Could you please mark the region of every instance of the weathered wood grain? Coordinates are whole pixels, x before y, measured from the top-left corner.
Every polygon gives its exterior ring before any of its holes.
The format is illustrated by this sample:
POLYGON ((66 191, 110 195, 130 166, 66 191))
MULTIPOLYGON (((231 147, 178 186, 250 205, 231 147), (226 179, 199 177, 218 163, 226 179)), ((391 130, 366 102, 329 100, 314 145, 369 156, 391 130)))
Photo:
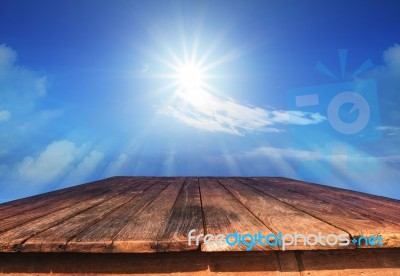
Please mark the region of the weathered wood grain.
MULTIPOLYGON (((103 203, 109 199, 119 195, 119 193, 124 191, 127 189, 126 185, 121 184, 130 184, 123 181, 117 185, 111 185, 106 189, 104 189, 100 192, 96 192, 95 194, 89 193, 80 196, 68 197, 68 200, 62 202, 65 203, 69 203, 66 208, 59 209, 46 215, 40 217, 26 222, 19 227, 4 232, 0 234, 0 249, 3 251, 12 251, 16 250, 20 251, 22 249, 21 244, 31 237, 65 221, 96 205, 103 203)), ((8 222, 4 225, 14 224, 18 223, 19 217, 11 217, 2 221, 8 222)))
POLYGON ((364 213, 361 213, 355 210, 343 207, 337 202, 331 202, 313 197, 310 193, 307 195, 289 190, 283 185, 272 182, 267 179, 253 178, 241 178, 240 181, 249 185, 275 198, 311 215, 336 227, 343 230, 343 232, 348 233, 353 237, 379 235, 384 238, 383 243, 386 247, 398 247, 400 243, 400 228, 392 223, 381 220, 376 220, 375 217, 371 217, 364 213))
POLYGON ((203 275, 213 276, 223 275, 236 276, 240 275, 253 276, 263 275, 268 276, 280 276, 279 267, 272 252, 237 252, 207 253, 196 251, 190 251, 188 252, 180 252, 174 253, 170 252, 147 254, 125 254, 115 253, 111 254, 65 253, 36 253, 10 254, 0 253, 0 274, 9 275, 58 275, 62 276, 71 275, 150 275, 154 276, 163 275, 203 275))
POLYGON ((343 208, 351 209, 366 215, 373 217, 377 220, 386 222, 387 221, 400 225, 400 201, 396 200, 391 200, 387 198, 381 198, 369 196, 361 193, 338 189, 331 187, 306 183, 301 181, 286 179, 278 179, 276 180, 269 180, 275 184, 282 185, 289 190, 330 202, 343 206, 343 208))
POLYGON ((296 253, 301 264, 302 268, 301 275, 322 276, 347 275, 356 276, 356 275, 391 276, 396 276, 400 275, 400 249, 357 249, 355 250, 343 250, 321 251, 300 251, 296 253))
POLYGON ((114 251, 112 244, 114 238, 128 222, 134 220, 136 215, 143 209, 154 201, 161 193, 165 189, 170 185, 172 180, 164 179, 152 179, 147 183, 152 186, 139 196, 136 197, 121 208, 110 214, 104 219, 99 221, 86 229, 68 242, 66 248, 67 251, 78 252, 109 252, 114 251))
MULTIPOLYGON (((192 235, 205 234, 229 234, 237 232, 241 234, 297 233, 306 234, 348 233, 351 237, 379 235, 383 238, 384 248, 400 248, 399 201, 335 188, 282 178, 233 178, 191 177, 187 178, 143 177, 115 177, 85 185, 77 186, 0 205, 0 252, 15 251, 44 252, 88 252, 93 253, 186 251, 199 249, 209 252, 218 251, 246 251, 246 245, 236 246, 219 245, 214 241, 206 246, 200 238, 200 249, 194 239, 188 246, 188 233, 192 228, 197 231, 192 235)), ((318 245, 305 247, 301 241, 295 246, 289 246, 286 250, 331 249, 318 245)), ((262 251, 279 250, 279 247, 258 245, 251 251, 262 251)), ((280 259, 284 261, 289 259, 282 255, 280 259)), ((276 255, 279 264, 280 257, 276 255)))
POLYGON ((295 251, 280 251, 276 252, 279 264, 281 275, 288 276, 299 276, 301 275, 298 262, 295 255, 295 251))
POLYGON ((188 232, 192 229, 196 229, 198 234, 204 233, 203 226, 202 208, 201 204, 199 187, 197 178, 188 178, 185 182, 179 194, 175 204, 168 222, 161 227, 157 237, 157 251, 174 251, 193 250, 198 248, 194 242, 191 247, 188 244, 188 232))
MULTIPOLYGON (((271 233, 271 229, 267 227, 256 217, 238 201, 238 200, 213 178, 199 178, 200 190, 204 216, 205 234, 211 234, 215 236, 219 234, 223 234, 226 235, 237 232, 243 234, 255 234, 259 232, 264 233, 271 233)), ((208 245, 203 243, 201 247, 202 251, 246 251, 246 245, 238 246, 229 246, 225 244, 219 245, 217 242, 213 241, 208 245)), ((270 250, 274 248, 273 247, 257 245, 251 250, 270 250)))
POLYGON ((57 197, 52 199, 52 203, 43 205, 38 203, 31 209, 22 208, 24 210, 21 214, 21 209, 17 207, 15 207, 8 209, 1 213, 3 217, 1 220, 0 229, 0 233, 1 233, 33 220, 38 219, 42 217, 75 204, 78 202, 83 202, 89 199, 111 191, 117 187, 124 186, 128 179, 126 179, 115 181, 111 179, 106 181, 97 183, 99 185, 90 185, 87 187, 83 187, 80 189, 75 189, 63 194, 63 196, 59 198, 57 197))
POLYGON ((209 253, 194 251, 174 253, 170 252, 147 254, 123 254, 115 253, 111 254, 65 253, 0 253, 0 274, 9 275, 144 275, 226 275, 236 276, 241 275, 274 275, 297 276, 301 275, 332 276, 342 275, 391 276, 397 276, 400 272, 400 249, 358 249, 356 250, 323 250, 278 252, 274 251, 260 252, 217 252, 209 253))
POLYGON ((138 179, 130 180, 132 185, 126 185, 125 189, 121 189, 120 193, 109 199, 97 205, 92 207, 77 215, 30 238, 21 245, 21 250, 35 252, 54 252, 65 251, 67 242, 80 233, 92 225, 106 218, 110 214, 119 208, 121 208, 128 202, 133 200, 137 196, 142 193, 147 189, 151 187, 149 183, 149 179, 142 180, 138 179))
MULTIPOLYGON (((395 199, 364 193, 336 187, 319 184, 316 184, 298 180, 281 177, 272 177, 268 180, 274 181, 278 180, 280 182, 301 186, 314 188, 318 190, 324 190, 329 189, 330 193, 340 195, 344 195, 348 196, 357 200, 369 201, 385 205, 396 209, 400 211, 400 201, 395 199)), ((379 183, 375 183, 373 184, 379 185, 379 183)))
POLYGON ((113 239, 112 244, 112 250, 115 252, 154 252, 158 251, 157 242, 157 237, 159 232, 167 223, 172 213, 172 210, 185 179, 182 178, 175 181, 171 181, 165 189, 161 191, 159 195, 142 209, 127 221, 127 222, 113 239))
POLYGON ((36 201, 45 202, 45 200, 49 199, 54 196, 60 195, 66 192, 69 192, 76 189, 77 188, 90 186, 95 185, 99 185, 99 183, 102 183, 108 181, 115 180, 119 178, 123 178, 124 177, 113 176, 115 177, 111 177, 82 184, 68 187, 39 194, 33 195, 28 197, 17 199, 7 202, 0 203, 0 212, 6 209, 13 207, 21 207, 29 205, 36 201))
MULTIPOLYGON (((257 189, 231 178, 223 178, 218 180, 236 197, 236 199, 249 210, 272 231, 276 236, 280 232, 284 234, 289 234, 300 233, 305 235, 322 233, 321 235, 326 236, 330 234, 343 234, 343 230, 337 228, 300 210, 295 208, 290 205, 279 200, 264 193, 260 193, 257 189)), ((293 250, 310 249, 310 247, 304 244, 304 239, 300 238, 299 237, 297 245, 293 245, 288 249, 293 250)), ((325 240, 320 244, 316 244, 312 249, 327 249, 325 240)))

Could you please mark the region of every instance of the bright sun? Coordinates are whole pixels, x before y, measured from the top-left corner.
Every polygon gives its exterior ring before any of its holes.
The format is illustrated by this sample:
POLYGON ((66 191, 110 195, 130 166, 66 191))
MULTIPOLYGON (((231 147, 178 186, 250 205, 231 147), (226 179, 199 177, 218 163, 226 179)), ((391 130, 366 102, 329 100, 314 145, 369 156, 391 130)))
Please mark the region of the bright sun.
POLYGON ((185 89, 196 89, 201 87, 204 79, 204 75, 202 69, 198 66, 190 64, 183 64, 178 68, 177 73, 177 80, 180 86, 185 89))

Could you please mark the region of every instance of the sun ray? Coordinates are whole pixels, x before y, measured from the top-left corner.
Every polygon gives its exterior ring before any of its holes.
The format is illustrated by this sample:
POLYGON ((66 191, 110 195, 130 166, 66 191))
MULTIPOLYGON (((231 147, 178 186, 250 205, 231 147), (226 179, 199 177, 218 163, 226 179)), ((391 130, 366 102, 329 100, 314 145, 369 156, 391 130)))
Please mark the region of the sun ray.
POLYGON ((204 66, 204 65, 213 52, 220 46, 226 37, 229 31, 228 25, 225 26, 225 27, 221 29, 212 41, 209 47, 208 48, 200 58, 199 57, 198 64, 200 66, 204 66))
POLYGON ((176 19, 177 25, 175 29, 177 36, 173 41, 165 32, 159 31, 155 36, 160 52, 152 52, 152 57, 167 67, 158 67, 165 73, 157 74, 149 74, 149 78, 157 78, 170 80, 171 84, 162 88, 164 92, 167 87, 173 90, 164 106, 182 107, 185 103, 196 113, 198 108, 203 108, 208 103, 212 105, 212 101, 216 101, 227 97, 225 92, 215 87, 215 84, 209 80, 216 80, 230 77, 226 74, 216 74, 215 68, 238 58, 247 51, 250 47, 235 48, 219 57, 215 59, 215 54, 220 52, 220 48, 230 29, 228 23, 221 29, 217 31, 217 35, 207 43, 207 47, 203 47, 204 45, 202 29, 203 25, 198 22, 193 27, 183 24, 183 17, 180 13, 176 19), (170 69, 170 72, 164 72, 165 69, 170 69), (185 33, 191 29, 193 31, 189 33, 185 33), (167 53, 167 57, 161 55, 167 53))

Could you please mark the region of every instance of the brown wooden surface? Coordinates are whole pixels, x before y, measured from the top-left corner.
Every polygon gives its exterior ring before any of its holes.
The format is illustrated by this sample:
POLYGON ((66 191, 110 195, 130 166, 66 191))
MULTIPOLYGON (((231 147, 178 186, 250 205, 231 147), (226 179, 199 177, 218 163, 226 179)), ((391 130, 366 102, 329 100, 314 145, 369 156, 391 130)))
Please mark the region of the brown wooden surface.
POLYGON ((382 207, 375 205, 374 213, 370 211, 372 203, 368 200, 364 199, 364 194, 334 188, 325 186, 309 184, 303 182, 286 179, 247 178, 240 180, 243 182, 290 205, 319 219, 337 227, 347 233, 352 237, 380 235, 384 238, 383 243, 389 247, 399 247, 400 243, 400 212, 397 210, 400 205, 399 201, 384 198, 382 207), (353 205, 343 201, 339 195, 340 191, 347 193, 352 193, 352 197, 356 198, 353 205), (388 208, 385 204, 389 202, 393 208, 388 208))
MULTIPOLYGON (((246 246, 221 246, 215 243, 206 246, 202 241, 198 247, 193 240, 191 247, 188 243, 188 232, 194 228, 197 234, 227 234, 235 232, 254 234, 284 233, 321 234, 347 234, 351 238, 363 235, 367 236, 379 234, 384 238, 384 248, 400 248, 400 202, 397 200, 283 178, 246 178, 178 177, 174 178, 162 177, 115 177, 6 203, 0 205, 0 252, 48 252, 133 253, 199 250, 210 252, 221 251, 246 251, 246 246)), ((300 241, 297 246, 290 246, 285 250, 329 250, 334 248, 319 245, 305 247, 300 241)), ((291 253, 282 252, 277 257, 284 267, 293 267, 291 253)), ((263 246, 258 245, 251 251, 280 251, 280 247, 263 246)), ((348 249, 355 249, 354 245, 350 244, 348 249)))
POLYGON ((309 275, 323 276, 352 275, 377 276, 395 276, 400 275, 400 249, 357 249, 355 250, 323 250, 301 251, 228 252, 209 253, 197 251, 170 253, 138 254, 133 253, 129 254, 114 253, 110 254, 66 253, 0 253, 0 274, 15 275, 125 275, 250 275, 302 276, 309 275))

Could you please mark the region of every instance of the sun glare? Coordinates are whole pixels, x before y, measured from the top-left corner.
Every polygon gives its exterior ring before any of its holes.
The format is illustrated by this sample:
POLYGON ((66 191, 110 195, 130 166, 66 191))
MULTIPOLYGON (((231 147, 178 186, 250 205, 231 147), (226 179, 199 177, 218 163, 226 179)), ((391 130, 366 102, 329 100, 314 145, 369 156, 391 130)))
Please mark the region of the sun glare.
POLYGON ((177 75, 177 79, 181 87, 185 89, 197 89, 201 87, 204 78, 202 70, 198 66, 190 64, 185 64, 178 69, 177 75))
POLYGON ((207 44, 210 48, 200 48, 201 43, 200 39, 201 35, 200 29, 197 33, 194 33, 193 42, 188 41, 186 35, 182 33, 178 39, 181 43, 181 49, 175 49, 170 47, 169 42, 161 32, 157 32, 156 40, 163 46, 162 52, 152 51, 149 52, 158 62, 165 66, 165 69, 169 70, 159 74, 153 74, 157 78, 169 79, 170 81, 160 88, 159 92, 167 91, 172 92, 165 105, 172 105, 183 102, 183 103, 193 107, 193 112, 206 106, 213 106, 218 96, 224 95, 224 92, 219 89, 215 85, 222 76, 226 79, 227 74, 216 73, 215 68, 240 56, 241 50, 224 51, 227 53, 213 60, 214 52, 220 45, 222 37, 218 36, 207 44), (165 57, 159 54, 164 52, 168 54, 165 57), (231 55, 233 51, 236 55, 231 55))

